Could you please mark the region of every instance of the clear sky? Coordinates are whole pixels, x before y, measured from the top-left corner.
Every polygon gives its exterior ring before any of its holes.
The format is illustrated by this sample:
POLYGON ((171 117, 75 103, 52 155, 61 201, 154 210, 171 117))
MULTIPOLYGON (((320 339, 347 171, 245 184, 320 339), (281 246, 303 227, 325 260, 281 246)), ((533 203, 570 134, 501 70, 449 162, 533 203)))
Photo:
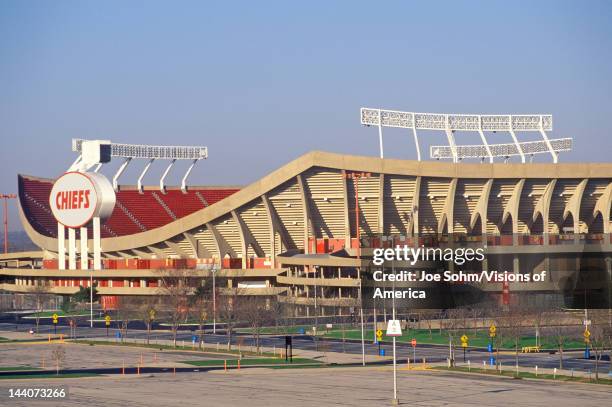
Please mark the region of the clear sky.
MULTIPOLYGON (((209 146, 210 158, 193 171, 194 184, 247 184, 302 154, 315 149, 351 154, 378 155, 377 130, 359 125, 359 107, 364 106, 426 112, 467 113, 550 113, 554 115, 554 137, 575 137, 574 152, 560 156, 562 161, 610 161, 612 128, 612 23, 612 1, 530 1, 306 2, 102 1, 5 1, 0 1, 0 193, 17 192, 17 173, 54 177, 64 171, 76 156, 70 151, 70 138, 105 138, 118 142, 209 146)), ((416 155, 408 132, 388 131, 386 156, 411 159, 416 155)), ((121 181, 134 184, 141 162, 125 174, 121 181)), ((146 183, 156 183, 163 165, 153 167, 146 183)), ((427 142, 444 143, 443 134, 425 133, 427 142)), ((458 144, 476 143, 472 135, 457 134, 458 144)), ((10 229, 20 229, 13 209, 10 229)), ((495 141, 508 142, 511 136, 497 133, 495 141)), ((105 170, 110 174, 117 163, 105 170)))

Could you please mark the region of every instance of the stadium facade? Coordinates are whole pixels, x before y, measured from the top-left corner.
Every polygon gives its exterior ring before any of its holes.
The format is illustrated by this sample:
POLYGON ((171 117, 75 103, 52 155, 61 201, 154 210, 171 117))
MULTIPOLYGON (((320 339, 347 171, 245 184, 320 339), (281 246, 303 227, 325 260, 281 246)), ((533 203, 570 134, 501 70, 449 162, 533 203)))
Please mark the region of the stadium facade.
POLYGON ((187 269, 193 276, 206 278, 216 271, 221 295, 239 287, 241 295, 273 296, 295 307, 295 315, 309 315, 316 303, 322 315, 336 313, 359 304, 361 272, 370 267, 373 249, 399 244, 449 246, 486 247, 487 259, 466 265, 463 270, 507 270, 518 274, 549 270, 547 281, 534 283, 482 283, 478 289, 501 301, 506 292, 559 293, 607 293, 612 272, 612 163, 477 163, 403 160, 355 156, 315 151, 304 155, 245 187, 143 187, 139 185, 117 185, 115 209, 101 227, 101 268, 92 271, 92 240, 88 248, 74 247, 76 254, 85 253, 85 267, 74 266, 63 269, 58 261, 58 229, 48 200, 55 180, 19 174, 19 213, 24 229, 41 251, 0 255, 0 289, 12 292, 28 292, 34 285, 45 284, 53 294, 70 295, 93 280, 106 306, 111 306, 118 296, 160 294, 160 274, 172 269, 187 269))

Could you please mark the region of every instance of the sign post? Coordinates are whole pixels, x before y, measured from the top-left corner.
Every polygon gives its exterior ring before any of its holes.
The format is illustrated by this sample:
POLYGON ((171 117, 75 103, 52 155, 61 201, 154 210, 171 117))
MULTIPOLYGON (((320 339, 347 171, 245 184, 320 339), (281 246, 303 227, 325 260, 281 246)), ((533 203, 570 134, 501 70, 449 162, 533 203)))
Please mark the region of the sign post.
POLYGON ((52 316, 52 321, 54 328, 54 334, 57 334, 58 315, 57 312, 56 314, 55 312, 52 316))
POLYGON ((590 359, 590 351, 589 346, 591 333, 590 332, 587 325, 585 323, 585 330, 583 334, 584 338, 585 346, 584 358, 586 359, 590 359))
POLYGON ((413 338, 411 342, 411 344, 413 348, 413 360, 415 364, 416 362, 416 349, 417 343, 416 338, 413 338))
POLYGON ((468 336, 464 334, 464 335, 461 336, 461 343, 463 350, 463 358, 464 364, 466 361, 466 349, 468 346, 468 336))
MULTIPOLYGON (((397 396, 397 375, 396 352, 396 337, 402 335, 400 321, 396 319, 390 319, 388 323, 386 335, 392 337, 393 341, 393 361, 394 383, 394 397, 392 402, 394 406, 399 404, 397 396)), ((395 305, 393 308, 393 318, 395 318, 395 305)))
POLYGON ((488 348, 490 355, 490 365, 493 366, 495 365, 495 359, 493 356, 493 338, 495 338, 496 334, 496 327, 494 323, 492 323, 489 329, 490 342, 488 348))
POLYGON ((377 329, 379 330, 376 330, 376 342, 378 345, 378 354, 380 357, 381 353, 381 343, 383 332, 381 329, 377 329))
POLYGON ((109 327, 111 323, 111 317, 107 315, 108 316, 105 316, 106 335, 108 338, 109 334, 109 327))

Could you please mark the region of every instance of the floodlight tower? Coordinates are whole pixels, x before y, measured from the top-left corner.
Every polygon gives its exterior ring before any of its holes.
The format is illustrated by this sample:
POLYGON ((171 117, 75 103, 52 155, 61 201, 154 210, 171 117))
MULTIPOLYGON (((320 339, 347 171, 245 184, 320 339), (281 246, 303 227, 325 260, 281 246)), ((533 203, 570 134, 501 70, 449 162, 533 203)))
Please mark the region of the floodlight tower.
POLYGON ((519 156, 522 163, 526 163, 526 156, 545 153, 550 154, 554 163, 558 163, 558 153, 572 150, 572 138, 549 139, 546 131, 552 131, 552 115, 537 114, 517 115, 482 115, 431 113, 419 113, 380 109, 376 108, 361 108, 361 124, 368 126, 378 126, 380 157, 384 158, 383 145, 383 127, 411 129, 414 137, 417 154, 417 160, 421 162, 421 155, 417 130, 433 130, 442 131, 446 134, 448 141, 448 146, 430 146, 430 157, 437 159, 450 159, 455 163, 465 158, 473 158, 488 159, 491 164, 496 156, 506 159, 512 156, 519 156), (457 145, 455 139, 455 131, 478 132, 482 141, 483 145, 457 145), (496 133, 506 131, 511 135, 513 143, 499 144, 490 144, 485 135, 486 131, 496 133), (516 136, 518 131, 523 132, 538 132, 543 138, 538 141, 520 142, 516 136))
POLYGON ((95 166, 94 172, 98 172, 103 164, 110 161, 112 157, 122 158, 124 161, 115 174, 112 179, 112 184, 115 191, 119 190, 118 180, 131 162, 136 159, 143 159, 147 161, 137 181, 138 191, 143 194, 143 186, 142 181, 154 161, 159 160, 169 160, 169 163, 162 175, 159 182, 161 192, 165 194, 166 190, 165 180, 167 176, 177 160, 185 160, 192 161, 184 174, 181 181, 181 191, 187 194, 187 179, 194 167, 200 160, 208 158, 208 148, 204 146, 162 146, 127 144, 113 143, 109 141, 102 141, 109 158, 108 161, 99 162, 95 161, 87 160, 87 152, 83 147, 89 143, 101 141, 92 141, 77 139, 72 139, 72 151, 79 153, 79 155, 69 171, 78 169, 86 171, 95 166))
POLYGON ((4 254, 8 253, 9 244, 8 233, 8 200, 17 198, 16 194, 0 194, 0 199, 3 199, 3 213, 4 235, 4 254))

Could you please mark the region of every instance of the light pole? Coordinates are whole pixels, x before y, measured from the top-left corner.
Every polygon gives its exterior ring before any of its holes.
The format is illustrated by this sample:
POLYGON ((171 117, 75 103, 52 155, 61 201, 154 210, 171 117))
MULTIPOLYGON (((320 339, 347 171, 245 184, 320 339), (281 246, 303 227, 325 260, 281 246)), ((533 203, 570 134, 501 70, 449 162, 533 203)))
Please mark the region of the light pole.
MULTIPOLYGON (((396 351, 396 338, 395 334, 392 338, 393 348, 393 377, 394 393, 394 397, 392 401, 392 405, 398 405, 399 401, 397 395, 397 374, 396 351)), ((392 310, 393 316, 392 318, 395 322, 396 318, 395 296, 393 296, 392 301, 392 305, 393 309, 392 310)), ((394 265, 394 261, 392 261, 392 273, 394 276, 394 265)), ((395 292, 395 279, 393 282, 393 292, 395 292)))
MULTIPOLYGON (((367 172, 345 172, 344 177, 348 179, 350 178, 354 180, 355 192, 355 223, 357 243, 357 259, 360 264, 360 234, 359 211, 359 179, 364 178, 368 178, 372 175, 367 172)), ((364 325, 363 306, 361 285, 360 283, 359 294, 360 306, 361 328, 362 361, 362 365, 365 366, 365 346, 364 325)), ((359 264, 357 269, 358 273, 358 277, 361 283, 361 265, 359 264)))
POLYGON ((0 199, 3 199, 3 207, 4 239, 4 254, 8 253, 8 246, 9 248, 8 241, 8 199, 15 199, 17 198, 16 194, 0 194, 0 199))
POLYGON ((90 320, 90 328, 93 328, 93 270, 91 270, 90 273, 90 320))
POLYGON ((315 270, 314 277, 314 303, 315 321, 314 338, 315 346, 315 350, 318 351, 317 333, 318 327, 318 317, 317 296, 317 278, 316 271, 317 273, 317 268, 315 265, 314 270, 315 270))
POLYGON ((213 264, 211 271, 213 279, 213 334, 216 334, 216 283, 215 276, 217 271, 217 267, 216 264, 213 264))

